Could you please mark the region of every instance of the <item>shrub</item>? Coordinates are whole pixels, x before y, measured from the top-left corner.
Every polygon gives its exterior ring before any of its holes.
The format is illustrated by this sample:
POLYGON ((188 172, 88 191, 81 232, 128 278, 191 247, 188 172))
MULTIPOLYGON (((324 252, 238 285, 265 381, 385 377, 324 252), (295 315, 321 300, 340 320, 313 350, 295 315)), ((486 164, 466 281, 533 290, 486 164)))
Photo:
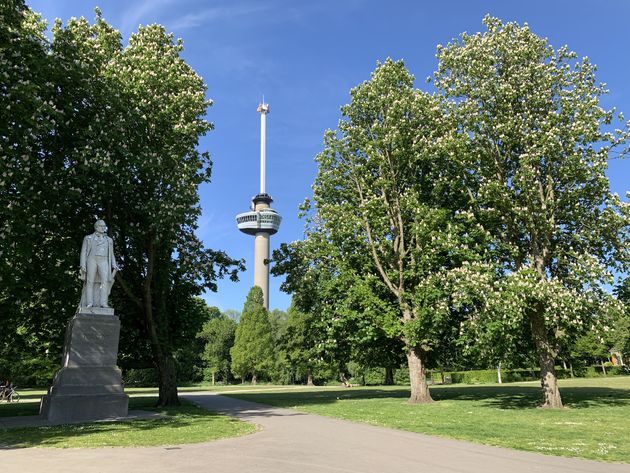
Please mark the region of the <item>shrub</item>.
POLYGON ((158 385, 158 378, 156 368, 150 368, 132 369, 123 370, 123 381, 125 386, 134 387, 154 387, 158 385))
POLYGON ((379 385, 383 384, 385 377, 385 368, 370 368, 364 371, 364 375, 365 385, 379 385))
POLYGON ((14 361, 0 360, 0 376, 2 376, 2 381, 11 380, 15 386, 30 387, 48 387, 51 383, 55 372, 61 367, 58 359, 38 358, 30 358, 28 359, 14 361))
POLYGON ((612 375, 629 375, 630 373, 628 367, 616 365, 608 369, 607 372, 612 375))

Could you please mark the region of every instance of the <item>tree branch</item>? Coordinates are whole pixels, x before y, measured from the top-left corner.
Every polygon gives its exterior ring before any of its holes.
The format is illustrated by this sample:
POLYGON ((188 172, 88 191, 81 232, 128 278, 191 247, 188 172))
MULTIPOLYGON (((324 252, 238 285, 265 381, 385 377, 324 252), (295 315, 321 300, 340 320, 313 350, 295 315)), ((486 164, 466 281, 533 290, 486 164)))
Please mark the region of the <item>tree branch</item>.
POLYGON ((138 307, 143 308, 142 302, 131 290, 129 286, 123 278, 119 271, 116 275, 116 279, 129 299, 133 301, 138 307))
MULTIPOLYGON (((398 299, 400 296, 400 290, 396 288, 387 274, 383 266, 376 250, 376 246, 373 239, 371 226, 368 218, 362 215, 362 219, 363 219, 373 260, 378 272, 386 285, 398 299)), ((361 204, 366 203, 361 185, 356 178, 352 177, 358 192, 361 204)))

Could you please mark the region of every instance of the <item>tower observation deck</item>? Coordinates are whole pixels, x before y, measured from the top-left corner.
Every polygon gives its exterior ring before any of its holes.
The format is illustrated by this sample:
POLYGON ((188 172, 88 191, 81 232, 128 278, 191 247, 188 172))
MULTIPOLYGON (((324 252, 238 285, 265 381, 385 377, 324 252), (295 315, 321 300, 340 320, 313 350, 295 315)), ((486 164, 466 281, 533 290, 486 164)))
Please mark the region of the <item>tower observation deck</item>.
MULTIPOLYGON (((236 217, 237 224, 240 231, 249 235, 254 235, 259 232, 266 232, 270 235, 277 234, 282 218, 277 212, 269 207, 265 208, 263 207, 258 210, 254 210, 238 214, 236 217)), ((268 205, 274 200, 266 193, 261 193, 252 198, 253 208, 257 207, 258 202, 264 202, 268 205)))
POLYGON ((265 308, 269 309, 269 268, 266 262, 269 258, 269 252, 270 236, 278 232, 282 218, 270 205, 273 201, 270 195, 266 193, 265 187, 266 145, 266 115, 270 112, 269 105, 263 102, 259 105, 257 110, 261 115, 260 175, 260 192, 252 198, 251 210, 238 214, 236 218, 238 229, 245 234, 255 236, 254 275, 254 285, 261 287, 264 297, 265 308))

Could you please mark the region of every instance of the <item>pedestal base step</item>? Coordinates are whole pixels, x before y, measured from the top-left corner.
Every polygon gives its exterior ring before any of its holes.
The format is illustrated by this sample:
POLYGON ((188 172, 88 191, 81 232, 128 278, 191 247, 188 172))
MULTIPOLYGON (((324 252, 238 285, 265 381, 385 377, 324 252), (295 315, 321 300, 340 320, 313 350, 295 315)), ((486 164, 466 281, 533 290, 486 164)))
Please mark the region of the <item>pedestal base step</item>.
POLYGON ((40 407, 40 414, 52 424, 59 424, 94 421, 95 420, 102 420, 127 416, 128 408, 128 395, 117 393, 116 394, 74 395, 43 395, 40 407))

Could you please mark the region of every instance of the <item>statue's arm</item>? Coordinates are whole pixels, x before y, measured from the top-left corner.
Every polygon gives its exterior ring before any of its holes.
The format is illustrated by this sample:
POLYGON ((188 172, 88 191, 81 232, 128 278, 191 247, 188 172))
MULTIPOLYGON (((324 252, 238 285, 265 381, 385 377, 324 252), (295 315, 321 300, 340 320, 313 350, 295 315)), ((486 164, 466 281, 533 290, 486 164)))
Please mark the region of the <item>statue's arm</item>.
POLYGON ((109 250, 110 260, 110 265, 113 269, 117 270, 119 269, 116 262, 115 255, 113 249, 113 239, 110 237, 108 237, 109 250))

